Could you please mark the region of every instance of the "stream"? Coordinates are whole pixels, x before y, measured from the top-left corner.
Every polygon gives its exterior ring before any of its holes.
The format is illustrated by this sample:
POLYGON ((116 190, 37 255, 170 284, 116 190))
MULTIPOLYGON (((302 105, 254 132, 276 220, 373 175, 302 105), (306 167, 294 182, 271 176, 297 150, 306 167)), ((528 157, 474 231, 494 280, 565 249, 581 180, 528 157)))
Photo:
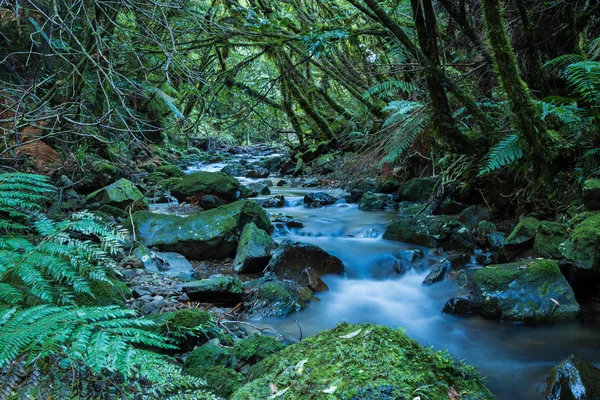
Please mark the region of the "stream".
MULTIPOLYGON (((323 191, 335 195, 335 191, 311 188, 271 187, 271 195, 257 198, 257 200, 280 194, 286 198, 286 207, 267 209, 271 213, 282 213, 303 221, 304 227, 275 231, 274 238, 278 241, 286 239, 314 244, 341 259, 346 267, 346 277, 327 276, 323 278, 331 290, 317 294, 321 301, 312 304, 306 309, 282 319, 267 319, 260 321, 260 325, 272 327, 280 333, 298 337, 300 324, 304 337, 333 327, 341 321, 356 323, 368 322, 385 325, 395 328, 403 327, 409 336, 424 345, 429 345, 439 350, 447 350, 454 356, 476 367, 480 373, 488 379, 488 386, 498 399, 539 399, 543 383, 551 368, 573 353, 600 367, 600 318, 589 318, 565 323, 533 326, 529 325, 507 324, 478 317, 462 318, 442 314, 441 310, 447 300, 464 292, 450 281, 427 286, 421 284, 431 265, 441 258, 433 249, 421 248, 424 254, 421 266, 398 278, 387 278, 381 273, 392 266, 399 252, 418 247, 409 244, 381 239, 383 232, 398 213, 394 211, 359 212, 357 204, 336 204, 318 209, 304 208, 302 199, 305 193, 323 191)), ((217 171, 226 164, 211 164, 197 169, 217 171)), ((237 178, 244 183, 261 181, 257 179, 237 178)), ((466 268, 478 268, 474 264, 466 268)))

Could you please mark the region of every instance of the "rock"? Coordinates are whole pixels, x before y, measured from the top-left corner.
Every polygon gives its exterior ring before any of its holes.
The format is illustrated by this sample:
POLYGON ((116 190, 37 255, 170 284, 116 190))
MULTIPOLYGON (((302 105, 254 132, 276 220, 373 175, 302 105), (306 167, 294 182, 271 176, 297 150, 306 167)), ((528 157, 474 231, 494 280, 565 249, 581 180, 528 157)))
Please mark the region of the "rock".
POLYGON ((492 232, 486 235, 486 242, 489 247, 494 250, 500 250, 504 244, 505 240, 505 234, 502 232, 492 232))
MULTIPOLYGON (((253 192, 253 193, 257 193, 254 195, 269 195, 271 192, 269 188, 268 184, 264 183, 266 181, 260 181, 262 182, 252 183, 247 185, 246 188, 253 192)), ((246 196, 249 197, 251 196, 246 196)))
POLYGON ((223 276, 190 282, 182 285, 183 292, 187 294, 190 300, 206 303, 210 303, 230 305, 235 305, 242 301, 243 297, 243 285, 240 279, 231 276, 223 276))
POLYGON ((116 178, 118 173, 117 169, 114 165, 109 162, 105 160, 96 160, 91 163, 89 167, 89 172, 85 182, 86 186, 91 187, 97 188, 106 186, 114 182, 116 178))
POLYGON ((133 212, 134 211, 148 209, 148 201, 132 182, 126 179, 119 179, 119 180, 110 185, 96 191, 86 197, 86 201, 88 204, 97 202, 103 205, 111 206, 123 210, 131 206, 133 212))
POLYGON ((247 362, 256 363, 278 352, 288 346, 274 337, 261 334, 255 332, 250 335, 235 343, 233 350, 233 354, 240 359, 247 362))
POLYGON ((470 300, 460 297, 456 297, 447 301, 442 311, 445 314, 461 316, 469 316, 475 314, 478 310, 478 305, 470 300))
POLYGON ((269 198, 262 202, 262 207, 267 208, 278 208, 285 207, 285 199, 283 195, 276 195, 270 198, 269 198))
POLYGON ((171 193, 179 202, 184 201, 189 197, 196 195, 212 195, 220 198, 227 202, 232 202, 237 200, 240 196, 241 188, 239 181, 232 177, 220 172, 210 172, 200 171, 185 176, 172 188, 171 193))
POLYGON ((338 258, 331 255, 319 247, 309 244, 284 240, 274 254, 266 269, 273 272, 277 275, 289 279, 300 279, 305 268, 310 267, 320 276, 331 274, 340 275, 344 275, 345 269, 342 261, 338 258))
POLYGON ((135 299, 140 298, 144 296, 150 296, 154 293, 153 289, 147 286, 137 286, 132 288, 132 294, 135 299))
POLYGON ((155 332, 172 339, 174 344, 178 345, 182 351, 187 351, 192 350, 198 343, 207 341, 205 336, 199 332, 206 332, 214 327, 215 323, 211 314, 206 311, 193 308, 188 308, 171 312, 165 312, 158 314, 150 314, 147 318, 153 320, 156 325, 151 328, 155 332))
POLYGON ((274 221, 272 222, 285 224, 288 228, 300 228, 304 227, 303 222, 290 216, 284 215, 279 215, 272 220, 274 221))
POLYGON ((414 178, 409 180, 403 184, 398 191, 400 200, 413 202, 424 203, 430 199, 436 186, 440 179, 436 177, 424 177, 422 178, 414 178))
POLYGON ((395 192, 400 188, 401 184, 397 180, 393 178, 390 178, 381 184, 380 193, 390 194, 395 192))
POLYGON ((168 178, 175 177, 182 177, 184 176, 184 172, 179 167, 175 165, 167 164, 168 165, 163 165, 158 167, 156 171, 165 174, 168 178))
POLYGON ((258 228, 252 221, 244 226, 241 234, 237 251, 233 265, 235 272, 240 273, 249 273, 262 272, 271 258, 271 252, 278 246, 267 232, 258 228))
POLYGON ((305 187, 314 187, 319 186, 319 179, 317 178, 309 178, 305 180, 304 181, 302 186, 305 187))
POLYGON ((600 210, 600 179, 594 179, 589 179, 584 182, 583 187, 582 193, 583 201, 584 205, 587 210, 600 210))
POLYGON ((154 272, 158 272, 162 265, 161 261, 155 258, 155 253, 145 246, 141 245, 136 247, 133 252, 133 256, 137 257, 143 262, 144 268, 150 271, 154 272))
POLYGON ((246 200, 236 202, 214 209, 189 215, 184 217, 146 212, 137 212, 132 215, 133 225, 138 240, 148 247, 156 246, 162 251, 179 253, 191 260, 201 260, 209 258, 221 259, 234 256, 238 243, 238 236, 245 225, 250 222, 254 222, 258 228, 271 232, 272 226, 266 212, 255 202, 246 200))
POLYGON ((125 268, 144 268, 145 266, 143 260, 135 255, 131 255, 126 257, 118 264, 121 266, 125 268))
POLYGON ((537 231, 540 226, 540 221, 532 217, 528 217, 522 219, 503 243, 502 251, 506 258, 510 260, 516 255, 533 247, 534 242, 537 231))
POLYGON ((158 172, 153 172, 155 173, 148 174, 145 178, 146 182, 147 182, 154 185, 158 184, 160 182, 169 178, 166 174, 158 172))
POLYGON ((243 165, 239 163, 231 163, 227 165, 221 170, 221 172, 234 177, 242 177, 247 175, 248 169, 243 165))
POLYGON ((313 294, 312 290, 293 281, 279 278, 273 274, 268 273, 262 278, 245 283, 244 307, 247 318, 251 320, 258 320, 269 317, 282 317, 294 312, 299 311, 307 307, 313 298, 313 294))
POLYGON ((435 214, 440 215, 455 215, 459 214, 465 210, 468 206, 466 204, 462 203, 452 200, 447 199, 443 201, 438 210, 436 210, 435 214))
POLYGON ((218 365, 227 366, 234 366, 234 358, 232 349, 221 346, 213 341, 209 341, 208 343, 194 349, 187 357, 184 364, 184 370, 187 371, 200 367, 213 367, 218 365))
POLYGON ((586 218, 575 226, 571 232, 568 238, 561 247, 562 253, 569 262, 572 263, 578 272, 589 272, 595 275, 600 274, 600 213, 596 213, 586 218))
POLYGON ((266 178, 269 176, 270 172, 269 170, 265 168, 259 167, 260 168, 255 168, 250 170, 246 173, 246 177, 249 178, 266 178))
POLYGON ((459 221, 469 226, 473 226, 474 227, 478 225, 480 221, 484 220, 488 220, 492 217, 489 209, 487 206, 480 204, 468 207, 461 212, 459 217, 459 221))
POLYGON ((174 278, 178 278, 186 280, 192 279, 196 273, 192 265, 183 255, 173 252, 156 252, 154 255, 155 259, 160 260, 161 264, 158 270, 161 275, 163 275, 174 278))
POLYGON ((557 262, 550 260, 539 259, 534 261, 525 261, 506 264, 493 265, 477 270, 472 277, 474 296, 474 301, 479 303, 481 313, 485 316, 510 321, 538 322, 571 319, 577 316, 579 307, 571 288, 558 267, 557 262), (559 307, 553 300, 558 301, 559 307))
POLYGON ((265 158, 259 161, 259 165, 264 168, 265 168, 271 172, 276 172, 279 170, 282 165, 284 160, 280 157, 278 156, 275 156, 271 157, 265 158))
POLYGON ((379 196, 370 192, 366 192, 362 197, 359 204, 358 209, 362 211, 380 211, 385 209, 386 203, 381 196, 379 196))
POLYGON ((461 249, 466 250, 472 249, 474 245, 473 236, 470 230, 451 216, 407 215, 403 215, 389 226, 384 233, 383 238, 389 240, 395 240, 422 246, 435 247, 443 246, 453 250, 461 249))
POLYGON ((422 283, 425 285, 430 285, 437 282, 443 281, 452 269, 452 264, 450 260, 446 258, 444 258, 433 267, 426 277, 422 283))
POLYGON ((584 360, 572 354, 571 354, 557 366, 553 368, 545 383, 544 395, 547 400, 585 400, 600 399, 600 370, 584 360))
POLYGON ((563 257, 560 245, 568 239, 568 227, 565 225, 553 222, 543 221, 540 225, 535 237, 534 246, 534 252, 537 257, 559 259, 563 257))
POLYGON ((267 399, 271 394, 271 387, 286 388, 285 399, 414 399, 417 393, 426 394, 428 399, 448 399, 448 388, 452 387, 460 393, 468 393, 468 398, 484 400, 493 398, 485 386, 485 381, 473 369, 445 354, 420 345, 406 336, 402 330, 371 324, 356 324, 342 323, 333 329, 318 333, 284 349, 256 365, 248 377, 248 382, 233 394, 231 400, 267 399), (393 371, 393 373, 382 373, 382 371, 393 371), (330 394, 323 394, 324 389, 330 394))
POLYGON ((308 267, 303 270, 300 278, 299 283, 310 288, 314 292, 324 292, 329 290, 327 285, 312 268, 308 267))
POLYGON ((317 208, 333 204, 338 200, 334 197, 326 193, 322 192, 315 192, 313 193, 309 193, 304 196, 304 203, 305 207, 310 208, 317 208))
POLYGON ((288 185, 288 182, 282 179, 278 181, 276 186, 279 187, 285 186, 288 185))

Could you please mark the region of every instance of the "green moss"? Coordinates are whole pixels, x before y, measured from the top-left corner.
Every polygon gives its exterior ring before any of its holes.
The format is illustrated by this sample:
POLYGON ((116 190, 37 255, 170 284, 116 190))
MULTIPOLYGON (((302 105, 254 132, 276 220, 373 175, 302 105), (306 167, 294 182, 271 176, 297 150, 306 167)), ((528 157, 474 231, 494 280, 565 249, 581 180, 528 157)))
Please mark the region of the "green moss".
POLYGON ((515 281, 526 282, 542 278, 546 278, 550 279, 561 274, 556 262, 551 260, 537 260, 532 262, 526 261, 495 265, 491 265, 477 270, 473 275, 473 280, 479 283, 483 283, 495 290, 501 290, 507 287, 511 282, 515 281))
POLYGON ((436 352, 410 339, 400 330, 369 324, 354 325, 343 323, 335 328, 306 339, 298 344, 290 346, 259 363, 253 368, 249 383, 234 393, 231 399, 263 399, 269 396, 269 382, 280 388, 288 388, 284 399, 353 399, 381 398, 377 394, 386 393, 390 399, 412 399, 418 391, 422 398, 437 399, 448 399, 448 388, 453 387, 460 393, 479 399, 492 399, 491 395, 484 385, 483 380, 472 368, 455 360, 446 353, 436 352), (331 391, 331 395, 324 395, 325 390, 331 391))
POLYGON ((212 316, 209 312, 192 308, 188 308, 186 309, 159 314, 151 317, 162 329, 163 331, 167 331, 175 329, 192 329, 209 325, 214 322, 212 316))
POLYGON ((210 172, 201 171, 184 176, 179 183, 173 189, 173 193, 180 201, 185 199, 186 197, 201 193, 215 195, 227 201, 235 201, 238 197, 241 187, 238 180, 226 174, 219 172, 210 172))
POLYGON ((93 164, 92 165, 92 170, 97 173, 106 175, 107 176, 116 176, 117 172, 117 168, 112 164, 108 162, 97 162, 93 164))
POLYGON ((243 294, 243 284, 239 278, 231 276, 220 276, 222 277, 217 277, 190 282, 183 285, 184 290, 186 293, 195 292, 227 292, 233 294, 243 294))
POLYGON ((172 178, 165 179, 157 183, 158 186, 165 190, 173 188, 176 185, 180 182, 181 178, 175 177, 170 177, 172 178))
POLYGON ((184 176, 184 172, 178 166, 174 165, 163 165, 157 168, 157 172, 162 173, 168 176, 169 177, 182 177, 184 176))
POLYGON ((531 240, 534 238, 540 225, 540 221, 532 217, 528 217, 521 220, 505 241, 505 245, 512 245, 521 244, 531 240))
POLYGON ((235 344, 233 351, 235 356, 241 359, 253 362, 257 362, 274 354, 285 348, 285 344, 278 341, 273 337, 255 333, 253 333, 235 344))
POLYGON ((570 234, 568 239, 561 248, 564 256, 578 268, 587 269, 600 270, 600 213, 586 213, 586 215, 591 215, 576 225, 570 234))
POLYGON ((400 188, 400 182, 393 178, 390 178, 381 184, 381 192, 384 193, 392 193, 396 191, 400 188))
POLYGON ((218 365, 227 366, 232 365, 232 350, 218 345, 211 342, 209 342, 193 350, 188 356, 185 361, 184 368, 184 373, 191 369, 202 367, 213 367, 218 365))
POLYGON ((562 224, 544 221, 540 225, 539 229, 535 237, 534 248, 534 252, 538 257, 547 258, 556 258, 554 259, 562 258, 562 254, 560 246, 568 237, 567 226, 562 224))
POLYGON ((184 373, 203 379, 207 385, 207 389, 216 394, 224 398, 228 398, 235 391, 243 385, 243 375, 233 369, 220 365, 213 367, 197 367, 184 370, 184 373))
POLYGON ((584 190, 589 190, 600 189, 600 179, 589 179, 584 182, 583 187, 584 190))
POLYGON ((155 184, 168 178, 169 177, 165 174, 160 172, 153 172, 145 177, 146 181, 152 184, 155 184))
POLYGON ((422 203, 427 202, 432 195, 435 188, 440 178, 428 177, 422 178, 414 178, 404 183, 399 190, 399 195, 402 201, 418 202, 422 203))

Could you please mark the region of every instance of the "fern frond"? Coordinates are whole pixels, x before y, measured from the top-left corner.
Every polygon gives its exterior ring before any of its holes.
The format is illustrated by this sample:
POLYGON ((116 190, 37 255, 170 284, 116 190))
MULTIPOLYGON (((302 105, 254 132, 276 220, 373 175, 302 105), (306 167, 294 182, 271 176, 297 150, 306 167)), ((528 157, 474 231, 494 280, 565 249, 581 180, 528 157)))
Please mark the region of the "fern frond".
POLYGON ((585 101, 592 104, 600 104, 600 98, 598 94, 600 91, 600 62, 594 61, 581 61, 579 62, 571 63, 564 68, 563 74, 574 91, 578 95, 585 101))
POLYGON ((392 137, 390 143, 386 148, 387 153, 380 162, 382 164, 388 162, 392 164, 411 146, 418 134, 424 130, 429 120, 429 116, 427 112, 427 106, 417 102, 405 101, 393 101, 383 110, 388 111, 392 111, 392 115, 384 122, 383 126, 390 129, 392 137))
POLYGON ((411 94, 418 91, 418 87, 412 83, 403 81, 395 80, 392 80, 383 82, 371 87, 363 94, 363 98, 367 98, 375 96, 380 99, 390 97, 396 95, 399 91, 407 94, 411 94))
POLYGON ((500 142, 494 146, 486 156, 480 165, 479 176, 499 169, 508 165, 518 159, 522 157, 523 154, 521 145, 517 134, 508 135, 508 136, 500 142))
POLYGON ((173 113, 173 115, 179 119, 185 119, 185 117, 179 109, 175 103, 175 99, 167 94, 166 92, 156 87, 144 85, 144 89, 153 96, 157 99, 159 99, 163 104, 167 106, 169 110, 173 113))

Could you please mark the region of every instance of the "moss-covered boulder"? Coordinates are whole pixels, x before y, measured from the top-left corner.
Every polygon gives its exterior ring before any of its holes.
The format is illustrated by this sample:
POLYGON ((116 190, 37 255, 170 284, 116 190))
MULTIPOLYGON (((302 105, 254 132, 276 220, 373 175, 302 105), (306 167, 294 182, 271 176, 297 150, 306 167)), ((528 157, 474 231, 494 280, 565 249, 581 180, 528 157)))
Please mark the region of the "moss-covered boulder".
POLYGON ((88 189, 95 188, 100 188, 108 185, 112 183, 116 180, 118 172, 116 167, 113 164, 106 160, 96 160, 90 163, 84 184, 88 189))
POLYGON ((265 269, 270 271, 281 277, 289 279, 301 279, 304 269, 310 267, 321 276, 332 274, 333 275, 342 275, 346 272, 343 262, 338 258, 328 253, 319 247, 311 244, 290 241, 285 239, 273 254, 272 258, 265 269))
POLYGON ((196 195, 211 195, 216 196, 228 202, 236 201, 240 197, 241 186, 240 182, 236 179, 226 174, 218 172, 210 172, 200 171, 185 176, 172 188, 171 193, 180 201, 184 201, 189 197, 196 195))
POLYGON ((211 314, 207 311, 191 308, 158 314, 152 314, 146 317, 156 324, 151 330, 171 338, 179 347, 183 351, 192 349, 197 345, 205 342, 210 339, 210 335, 217 332, 216 324, 211 314))
MULTIPOLYGON (((229 396, 243 385, 244 379, 242 374, 231 368, 220 365, 212 367, 206 367, 184 368, 183 373, 199 378, 206 382, 206 388, 211 392, 223 398, 229 398, 229 396)), ((191 398, 198 399, 204 399, 193 394, 191 398)))
POLYGON ((281 279, 272 274, 268 273, 265 276, 259 279, 244 283, 244 306, 246 317, 251 320, 258 320, 269 317, 282 317, 294 312, 299 311, 307 307, 313 299, 313 294, 312 290, 299 284, 295 281, 281 279))
POLYGON ((238 278, 231 276, 222 276, 185 283, 182 286, 183 292, 186 293, 190 300, 206 303, 234 305, 242 301, 243 289, 243 284, 238 278))
POLYGON ((157 168, 157 172, 165 174, 168 178, 175 177, 183 177, 184 173, 182 169, 175 165, 169 164, 165 165, 162 165, 157 168))
POLYGON ((361 211, 379 211, 384 210, 386 206, 386 202, 383 197, 370 192, 366 192, 362 197, 359 204, 358 209, 361 211))
POLYGON ((400 330, 369 324, 356 325, 343 323, 335 328, 318 334, 286 348, 253 367, 250 382, 235 392, 232 400, 265 399, 269 397, 271 383, 280 390, 287 390, 283 398, 291 400, 314 399, 414 399, 417 392, 422 398, 435 399, 447 399, 451 387, 465 399, 491 399, 492 395, 486 388, 483 380, 474 369, 454 359, 446 353, 434 351, 410 339, 400 330))
POLYGON ((427 215, 402 215, 389 226, 384 233, 383 238, 389 240, 394 240, 417 245, 432 247, 439 247, 443 246, 449 250, 468 250, 473 248, 474 244, 474 238, 471 230, 459 222, 456 218, 446 215, 435 216, 427 215))
POLYGON ((259 229, 252 221, 244 227, 240 236, 239 242, 233 266, 235 271, 239 273, 249 273, 262 272, 271 258, 271 254, 277 246, 275 242, 266 231, 259 229))
POLYGON ((135 211, 140 210, 147 210, 149 205, 148 201, 136 186, 130 181, 126 179, 119 179, 119 180, 109 185, 90 194, 86 198, 86 202, 90 205, 98 204, 111 206, 123 210, 130 207, 135 211))
POLYGON ((233 177, 245 177, 247 172, 248 172, 248 168, 245 166, 239 163, 231 163, 227 165, 221 170, 221 172, 233 177))
POLYGON ((436 186, 439 181, 439 178, 433 177, 425 177, 421 178, 414 178, 409 180, 403 184, 398 191, 398 198, 402 201, 406 201, 424 203, 430 199, 436 186))
POLYGON ((560 247, 562 243, 566 241, 569 235, 567 226, 562 224, 548 221, 543 221, 540 225, 535 237, 534 246, 534 252, 537 257, 559 259, 563 257, 562 252, 560 247))
POLYGON ((255 197, 259 195, 269 195, 271 192, 268 185, 267 181, 259 181, 261 182, 251 183, 244 187, 246 193, 243 197, 255 197))
POLYGON ((502 249, 502 251, 506 258, 510 260, 516 255, 524 251, 532 248, 533 246, 536 234, 540 226, 540 221, 533 217, 526 217, 521 220, 505 240, 502 249))
POLYGON ((380 190, 382 194, 383 193, 390 194, 395 192, 400 188, 401 184, 397 180, 393 178, 389 178, 381 184, 380 190))
POLYGON ((582 195, 585 208, 589 210, 600 210, 600 179, 593 179, 589 179, 584 182, 582 191, 582 195))
POLYGON ((265 211, 255 202, 246 200, 236 202, 211 210, 193 214, 186 217, 145 212, 135 212, 132 217, 133 223, 128 222, 131 228, 135 228, 136 238, 148 247, 157 247, 162 251, 179 253, 191 260, 200 260, 210 258, 221 259, 234 256, 238 245, 238 237, 243 228, 247 223, 252 222, 259 228, 268 232, 272 232, 272 225, 265 211))
POLYGON ((589 215, 575 226, 571 232, 568 239, 561 246, 561 250, 566 259, 578 269, 596 274, 600 273, 600 213, 589 215))
POLYGON ((200 367, 213 367, 218 365, 227 366, 233 366, 234 362, 233 357, 233 350, 230 348, 221 346, 213 341, 209 341, 209 342, 193 350, 186 359, 184 365, 184 372, 187 373, 191 370, 200 367))
POLYGON ((571 354, 557 366, 553 368, 545 383, 544 392, 544 398, 548 400, 583 400, 600 399, 600 370, 581 358, 571 354))
POLYGON ((239 341, 234 345, 233 354, 239 359, 253 363, 256 363, 279 352, 287 346, 286 344, 278 340, 274 337, 261 334, 255 332, 239 341))
POLYGON ((155 185, 162 181, 167 179, 170 178, 166 174, 159 172, 154 172, 149 174, 144 178, 146 182, 151 183, 149 184, 155 185))
POLYGON ((561 272, 556 262, 551 260, 538 259, 533 261, 527 261, 487 266, 476 271, 472 277, 475 302, 479 303, 480 312, 485 316, 510 321, 539 322, 571 319, 577 316, 579 307, 571 288, 561 272))

